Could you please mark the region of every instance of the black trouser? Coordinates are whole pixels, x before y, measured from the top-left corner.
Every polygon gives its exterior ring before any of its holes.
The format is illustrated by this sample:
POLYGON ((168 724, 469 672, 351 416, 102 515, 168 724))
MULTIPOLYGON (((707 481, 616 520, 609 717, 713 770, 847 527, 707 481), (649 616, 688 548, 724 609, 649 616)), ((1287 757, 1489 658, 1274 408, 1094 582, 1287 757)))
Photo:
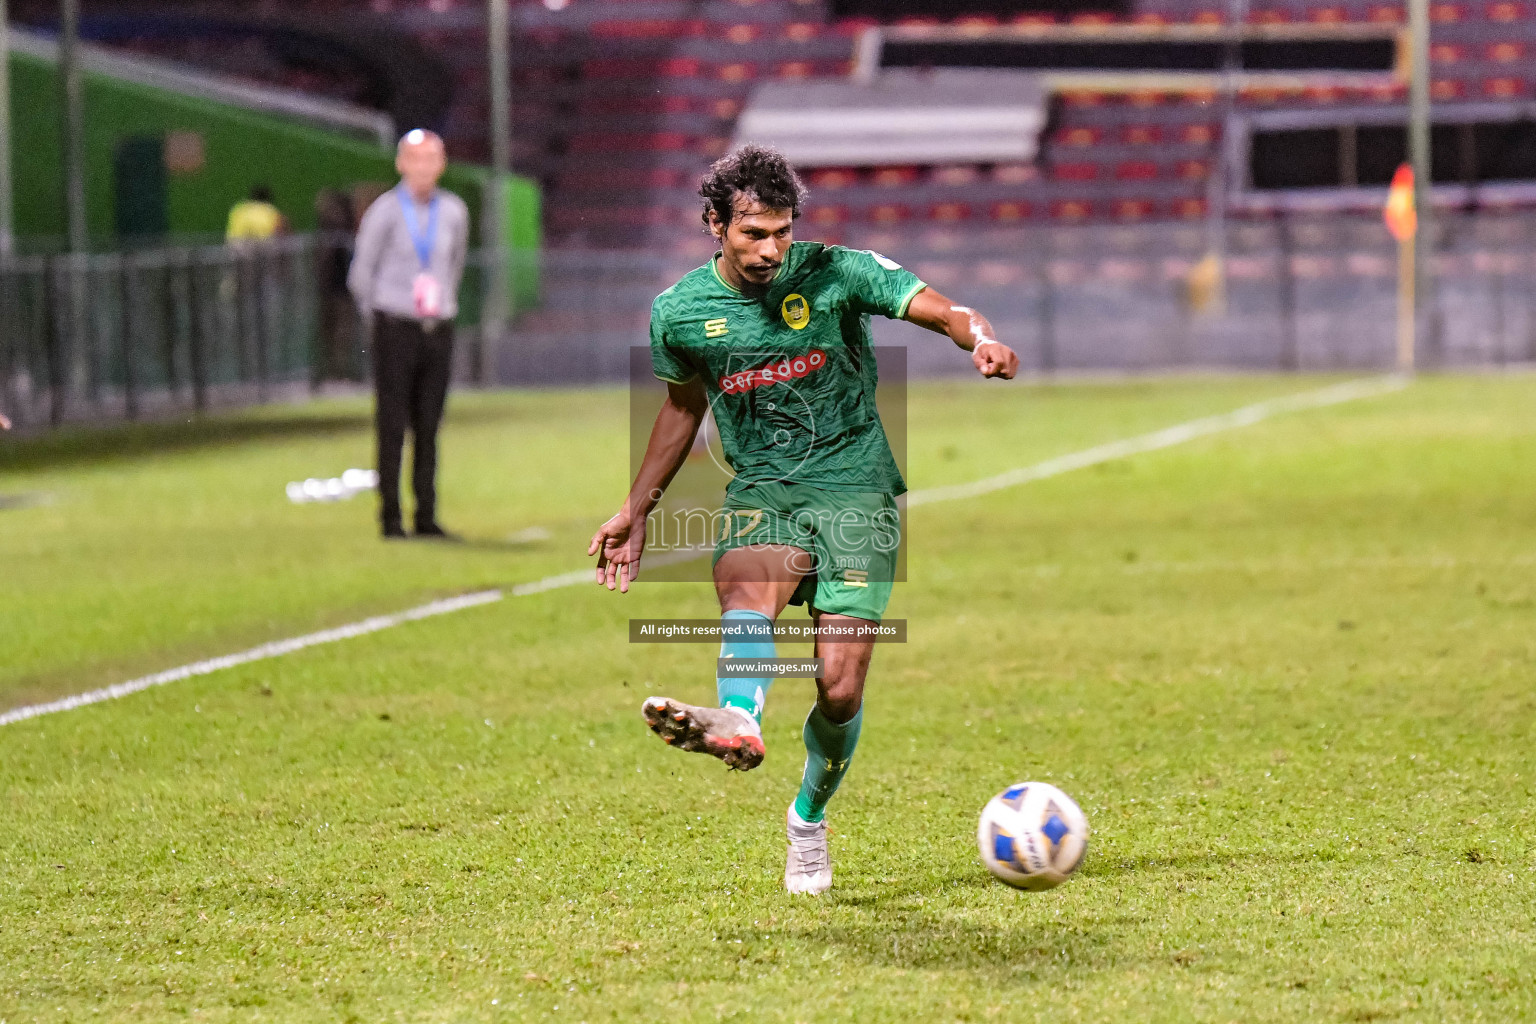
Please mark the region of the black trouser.
POLYGON ((413 436, 413 481, 416 529, 426 528, 436 521, 435 477, 437 458, 436 438, 445 403, 451 368, 452 323, 440 322, 428 331, 419 321, 380 313, 375 316, 372 351, 376 398, 376 428, 381 522, 385 528, 402 526, 399 483, 405 432, 408 424, 413 436))

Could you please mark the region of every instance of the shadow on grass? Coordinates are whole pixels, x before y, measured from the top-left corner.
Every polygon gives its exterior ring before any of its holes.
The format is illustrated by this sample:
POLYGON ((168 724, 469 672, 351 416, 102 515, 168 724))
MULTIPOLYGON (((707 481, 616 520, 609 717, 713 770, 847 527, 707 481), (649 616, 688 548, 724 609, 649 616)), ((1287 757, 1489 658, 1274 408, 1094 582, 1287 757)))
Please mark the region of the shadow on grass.
MULTIPOLYGON (((231 412, 219 412, 164 421, 128 424, 70 426, 51 433, 0 443, 0 471, 38 471, 200 450, 291 439, 319 439, 348 433, 371 432, 373 417, 371 401, 360 399, 320 411, 287 407, 270 407, 231 412)), ((448 421, 455 424, 491 422, 507 418, 509 411, 488 406, 474 406, 449 412, 448 421)))
MULTIPOLYGON (((1137 920, 1127 915, 1078 920, 1070 924, 998 914, 985 923, 957 913, 898 909, 871 905, 860 923, 798 927, 779 934, 793 941, 827 947, 837 955, 877 967, 914 970, 1030 972, 1065 966, 1107 968, 1124 963, 1127 955, 1116 938, 1136 927, 1137 920)), ((755 936, 743 932, 743 941, 751 941, 755 936)))

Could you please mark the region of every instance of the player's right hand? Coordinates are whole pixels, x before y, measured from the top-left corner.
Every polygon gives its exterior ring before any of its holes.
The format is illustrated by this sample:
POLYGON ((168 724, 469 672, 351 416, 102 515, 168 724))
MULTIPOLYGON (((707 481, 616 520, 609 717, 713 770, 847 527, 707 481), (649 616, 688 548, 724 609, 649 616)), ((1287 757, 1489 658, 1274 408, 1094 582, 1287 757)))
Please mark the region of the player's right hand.
POLYGON ((635 520, 627 509, 622 509, 619 513, 603 524, 594 535, 589 545, 588 555, 597 555, 596 584, 627 593, 629 583, 638 578, 640 561, 645 541, 645 517, 635 520))

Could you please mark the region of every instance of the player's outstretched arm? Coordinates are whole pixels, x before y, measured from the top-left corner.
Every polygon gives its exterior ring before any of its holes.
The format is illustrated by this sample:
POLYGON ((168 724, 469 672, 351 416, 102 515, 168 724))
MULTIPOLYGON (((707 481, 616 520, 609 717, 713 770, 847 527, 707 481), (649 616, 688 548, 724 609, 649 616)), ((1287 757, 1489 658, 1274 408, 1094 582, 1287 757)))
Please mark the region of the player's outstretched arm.
POLYGON ((925 288, 910 301, 905 317, 908 321, 951 338, 958 347, 971 353, 975 368, 985 377, 1013 378, 1017 372, 1018 360, 1016 354, 1008 347, 997 341, 992 326, 986 318, 971 308, 959 305, 931 288, 925 288))
POLYGON ((642 462, 630 492, 619 512, 600 527, 591 540, 588 554, 597 556, 596 583, 627 593, 628 584, 639 577, 639 564, 645 541, 646 518, 686 459, 708 407, 707 397, 701 378, 684 384, 668 383, 668 396, 656 418, 642 462))

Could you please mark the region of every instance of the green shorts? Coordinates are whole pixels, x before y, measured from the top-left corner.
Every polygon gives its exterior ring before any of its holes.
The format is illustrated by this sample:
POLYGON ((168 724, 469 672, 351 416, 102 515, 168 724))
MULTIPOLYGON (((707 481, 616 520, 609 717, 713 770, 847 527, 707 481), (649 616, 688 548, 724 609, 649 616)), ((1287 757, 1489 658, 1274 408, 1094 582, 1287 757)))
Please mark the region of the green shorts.
POLYGON ((714 554, 715 563, 730 549, 760 545, 789 545, 805 551, 810 557, 803 567, 805 574, 789 602, 794 605, 809 604, 813 610, 880 622, 890 598, 898 563, 901 529, 899 513, 894 497, 886 492, 834 491, 803 484, 778 482, 746 485, 727 492, 714 554))

